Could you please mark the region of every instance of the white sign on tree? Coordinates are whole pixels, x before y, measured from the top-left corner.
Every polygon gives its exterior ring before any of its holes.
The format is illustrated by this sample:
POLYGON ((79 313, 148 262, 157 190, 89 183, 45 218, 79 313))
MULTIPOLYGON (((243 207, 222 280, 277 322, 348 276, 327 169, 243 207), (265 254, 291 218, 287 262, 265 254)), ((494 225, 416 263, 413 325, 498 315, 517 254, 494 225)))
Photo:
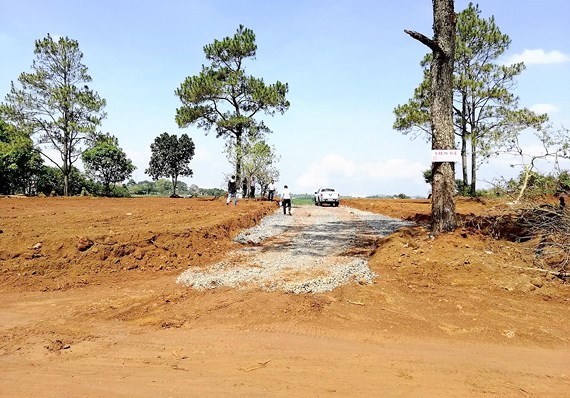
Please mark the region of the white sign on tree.
POLYGON ((432 150, 432 162, 460 162, 461 158, 460 150, 450 149, 448 150, 439 149, 435 150, 432 150))

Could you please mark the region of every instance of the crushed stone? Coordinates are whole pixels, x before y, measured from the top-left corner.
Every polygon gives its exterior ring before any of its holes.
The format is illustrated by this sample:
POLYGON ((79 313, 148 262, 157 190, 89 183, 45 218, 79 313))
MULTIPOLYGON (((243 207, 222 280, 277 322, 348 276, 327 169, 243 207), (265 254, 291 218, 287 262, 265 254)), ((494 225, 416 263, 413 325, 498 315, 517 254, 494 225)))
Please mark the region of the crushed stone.
POLYGON ((263 218, 259 224, 238 234, 233 240, 243 245, 242 249, 231 253, 225 260, 205 269, 188 269, 177 278, 177 282, 198 290, 226 287, 241 289, 261 289, 269 291, 283 291, 297 294, 326 292, 348 283, 372 284, 377 275, 369 269, 366 255, 350 256, 343 254, 348 250, 357 247, 363 236, 374 237, 381 237, 391 233, 399 228, 413 223, 348 207, 328 208, 305 206, 296 206, 293 216, 284 216, 280 210, 263 218))

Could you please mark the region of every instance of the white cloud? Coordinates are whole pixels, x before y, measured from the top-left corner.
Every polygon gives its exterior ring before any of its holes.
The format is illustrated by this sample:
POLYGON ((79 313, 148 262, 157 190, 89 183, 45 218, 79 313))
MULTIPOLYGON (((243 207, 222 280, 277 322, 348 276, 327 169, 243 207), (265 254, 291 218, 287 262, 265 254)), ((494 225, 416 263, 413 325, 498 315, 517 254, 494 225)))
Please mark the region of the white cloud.
POLYGON ((535 104, 530 107, 530 111, 531 109, 532 111, 540 114, 547 113, 549 114, 557 112, 559 109, 556 105, 552 104, 535 104))
POLYGON ((329 154, 313 162, 307 171, 302 174, 295 182, 295 192, 313 192, 320 187, 327 186, 334 188, 345 194, 351 191, 351 195, 359 196, 352 192, 360 191, 364 195, 383 192, 392 192, 396 187, 410 183, 421 187, 424 183, 422 175, 422 171, 430 166, 420 162, 403 159, 390 159, 374 161, 355 161, 336 154, 329 154))
POLYGON ((359 167, 360 171, 369 179, 377 181, 385 181, 411 179, 421 176, 423 170, 430 167, 418 162, 413 162, 407 159, 389 159, 380 161, 363 163, 359 167))
POLYGON ((542 49, 538 49, 532 50, 526 49, 520 54, 516 54, 512 56, 507 60, 507 64, 511 64, 520 62, 524 62, 526 65, 537 64, 547 64, 564 63, 570 61, 570 56, 561 52, 557 50, 554 50, 547 52, 542 49))
POLYGON ((351 177, 354 174, 356 166, 352 161, 345 159, 341 156, 336 154, 328 154, 319 162, 321 167, 325 169, 330 173, 337 173, 347 177, 351 177))

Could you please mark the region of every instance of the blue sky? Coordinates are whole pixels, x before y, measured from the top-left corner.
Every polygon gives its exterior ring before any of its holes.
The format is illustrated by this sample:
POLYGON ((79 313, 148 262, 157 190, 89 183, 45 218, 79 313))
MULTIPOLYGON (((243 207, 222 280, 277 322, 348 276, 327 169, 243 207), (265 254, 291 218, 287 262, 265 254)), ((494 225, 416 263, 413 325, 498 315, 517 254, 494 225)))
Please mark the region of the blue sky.
MULTIPOLYGON (((205 61, 203 45, 234 34, 240 23, 255 31, 258 48, 256 59, 246 62, 247 73, 264 79, 265 83, 288 82, 291 107, 285 114, 264 118, 273 132, 267 139, 280 155, 278 188, 286 183, 294 193, 312 192, 321 186, 333 186, 344 195, 362 196, 380 194, 426 195, 430 187, 423 181, 421 172, 431 166, 430 146, 420 140, 412 140, 393 130, 393 109, 409 99, 423 76, 419 64, 428 49, 405 34, 403 29, 411 29, 432 37, 432 2, 428 0, 389 1, 385 0, 288 0, 195 1, 191 0, 131 1, 0 0, 3 19, 0 29, 0 97, 3 102, 11 81, 16 81, 21 72, 28 72, 34 59, 34 42, 50 33, 53 37, 64 36, 77 40, 93 81, 91 85, 107 102, 107 116, 100 129, 118 137, 120 145, 137 166, 133 178, 138 181, 149 178, 144 173, 150 157, 150 143, 163 132, 190 135, 196 146, 196 155, 190 164, 195 175, 182 181, 202 187, 225 187, 225 179, 231 168, 223 151, 225 141, 194 127, 179 129, 174 121, 175 109, 181 105, 174 93, 185 77, 198 74, 205 61)), ((478 2, 484 18, 493 15, 502 32, 510 36, 512 43, 503 61, 524 61, 528 67, 517 80, 516 94, 520 96, 520 105, 548 113, 555 126, 570 127, 570 28, 567 21, 570 11, 568 0, 483 0, 478 2)), ((478 187, 499 176, 513 177, 519 170, 510 167, 502 158, 480 167, 478 187)), ((467 7, 468 1, 455 1, 456 13, 467 7)), ((551 172, 548 164, 541 172, 551 172)))

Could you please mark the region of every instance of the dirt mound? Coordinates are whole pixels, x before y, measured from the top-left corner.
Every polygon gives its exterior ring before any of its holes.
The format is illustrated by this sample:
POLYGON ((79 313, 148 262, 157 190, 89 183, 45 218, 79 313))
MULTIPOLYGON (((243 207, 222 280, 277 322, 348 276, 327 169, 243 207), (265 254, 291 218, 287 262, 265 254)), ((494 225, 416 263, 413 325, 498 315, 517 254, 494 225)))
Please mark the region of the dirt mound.
POLYGON ((0 201, 1 220, 0 257, 3 266, 0 275, 0 289, 38 289, 42 290, 65 289, 74 286, 81 286, 104 278, 128 279, 138 274, 176 271, 191 266, 200 266, 220 259, 232 244, 231 237, 242 229, 255 225, 269 212, 276 208, 268 202, 243 201, 237 206, 226 206, 224 199, 208 200, 189 198, 150 198, 114 199, 92 198, 5 198, 0 201))

